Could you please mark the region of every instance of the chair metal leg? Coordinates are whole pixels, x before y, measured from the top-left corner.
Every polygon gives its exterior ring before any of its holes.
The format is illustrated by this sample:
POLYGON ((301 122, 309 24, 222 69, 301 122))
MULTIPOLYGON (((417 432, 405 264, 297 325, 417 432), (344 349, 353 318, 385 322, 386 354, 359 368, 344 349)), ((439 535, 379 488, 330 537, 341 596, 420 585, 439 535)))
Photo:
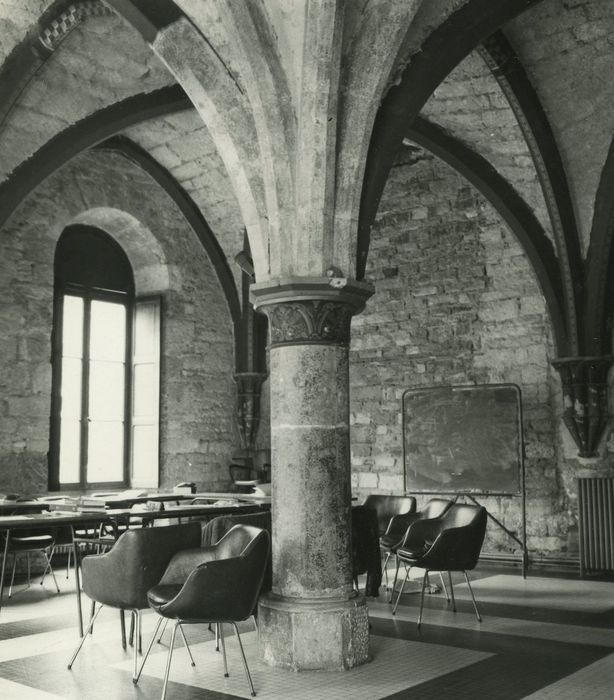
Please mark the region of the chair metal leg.
POLYGON ((167 661, 161 700, 165 700, 172 657, 175 640, 177 629, 179 625, 179 621, 176 621, 173 628, 167 661))
POLYGON ((426 588, 426 583, 428 579, 428 570, 425 571, 422 582, 421 593, 420 606, 418 622, 418 628, 420 628, 422 619, 423 608, 425 588, 426 588))
POLYGON ((125 617, 125 613, 124 609, 120 609, 120 615, 121 635, 122 647, 125 652, 127 647, 126 636, 125 617))
POLYGON ((70 670, 77 656, 83 645, 85 640, 93 627, 95 621, 103 606, 101 603, 92 617, 86 630, 84 635, 82 636, 78 645, 67 667, 70 670))
POLYGON ((129 639, 128 639, 130 646, 133 646, 134 642, 134 635, 135 631, 134 626, 135 628, 134 621, 134 617, 132 616, 131 615, 130 624, 129 639))
POLYGON ((161 618, 160 622, 161 621, 163 620, 163 625, 158 637, 157 642, 158 643, 160 644, 165 630, 168 623, 168 618, 161 618))
POLYGON ((439 572, 439 575, 442 586, 446 599, 449 604, 450 600, 447 588, 442 572, 439 572))
MULTIPOLYGON (((49 570, 53 579, 58 595, 60 591, 51 563, 51 558, 53 555, 53 547, 51 551, 51 556, 47 555, 46 551, 42 551, 47 561, 47 565, 45 571, 49 570)), ((44 574, 41 580, 41 586, 43 582, 44 574)))
MULTIPOLYGON (((136 637, 140 640, 141 630, 141 620, 140 611, 136 609, 131 610, 134 620, 134 624, 136 637)), ((137 644, 135 639, 135 643, 133 647, 133 683, 137 676, 138 670, 138 654, 140 650, 140 644, 137 644)))
POLYGON ((133 682, 135 685, 137 684, 144 666, 147 660, 149 654, 157 635, 158 635, 158 631, 163 621, 166 623, 169 620, 160 616, 157 623, 156 627, 153 633, 145 654, 143 658, 139 669, 135 677, 133 677, 133 682))
POLYGON ((215 649, 218 653, 220 651, 219 632, 219 627, 218 623, 215 623, 215 649))
POLYGON ((391 553, 392 552, 388 551, 385 556, 382 571, 382 577, 384 578, 385 584, 386 589, 388 589, 388 580, 387 567, 389 559, 390 559, 391 553))
POLYGON ((393 608, 392 615, 395 615, 402 594, 404 590, 405 585, 408 579, 409 573, 411 569, 411 566, 406 569, 406 574, 402 584, 401 590, 399 592, 397 598, 397 600, 393 608))
POLYGON ((48 556, 45 551, 45 555, 47 558, 47 563, 42 575, 40 583, 41 587, 42 586, 46 577, 47 573, 50 569, 55 550, 55 545, 51 545, 50 553, 48 556))
POLYGON ((67 562, 66 573, 66 579, 70 578, 69 577, 69 574, 72 552, 70 547, 68 550, 67 562))
POLYGON ((180 623, 179 627, 183 640, 184 644, 186 648, 191 661, 191 665, 194 667, 196 665, 192 654, 185 635, 183 628, 183 627, 180 623))
POLYGON ((14 582, 14 579, 16 567, 17 555, 15 551, 13 554, 13 565, 11 579, 9 587, 8 596, 9 600, 11 598, 12 594, 12 590, 14 582))
POLYGON ((448 575, 450 586, 450 592, 452 604, 452 608, 454 612, 456 612, 456 608, 454 592, 453 586, 452 575, 451 571, 448 571, 448 575))
POLYGON ((232 622, 238 641, 242 657, 244 667, 247 678, 250 686, 251 692, 251 696, 255 698, 256 694, 250 672, 248 666, 239 632, 237 624, 234 622, 232 622))
POLYGON ((389 603, 392 604, 394 595, 394 591, 395 589, 398 577, 398 573, 400 565, 400 561, 398 557, 398 556, 395 555, 396 563, 396 567, 395 574, 392 587, 391 589, 391 593, 389 603))
POLYGON ((470 582, 467 571, 463 571, 470 593, 476 615, 479 622, 483 621, 479 612, 473 591, 470 582))
POLYGON ((223 657, 224 667, 224 678, 229 676, 227 664, 227 659, 226 655, 225 642, 223 628, 223 623, 218 623, 219 635, 221 643, 223 657))
POLYGON ((0 609, 1 609, 3 593, 4 585, 4 579, 6 567, 6 561, 8 553, 9 546, 10 530, 5 533, 5 539, 2 559, 2 563, 0 575, 0 609))

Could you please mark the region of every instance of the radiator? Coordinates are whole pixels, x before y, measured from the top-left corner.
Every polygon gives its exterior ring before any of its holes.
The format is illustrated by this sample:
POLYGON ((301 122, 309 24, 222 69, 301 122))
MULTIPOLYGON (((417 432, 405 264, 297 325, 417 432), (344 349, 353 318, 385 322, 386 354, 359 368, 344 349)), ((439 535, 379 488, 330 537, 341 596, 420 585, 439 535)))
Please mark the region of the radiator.
POLYGON ((580 560, 581 572, 614 572, 614 477, 602 478, 578 478, 579 538, 580 560))

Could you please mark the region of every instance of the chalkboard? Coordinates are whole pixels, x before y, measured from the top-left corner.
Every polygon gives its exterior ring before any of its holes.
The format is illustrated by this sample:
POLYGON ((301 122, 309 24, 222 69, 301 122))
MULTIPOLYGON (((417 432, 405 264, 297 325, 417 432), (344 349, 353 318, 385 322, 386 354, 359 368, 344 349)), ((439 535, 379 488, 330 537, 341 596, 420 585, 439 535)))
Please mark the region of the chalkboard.
POLYGON ((403 393, 403 427, 405 482, 406 492, 520 495, 523 488, 523 451, 520 389, 515 384, 493 384, 489 385, 455 386, 409 389, 403 393))

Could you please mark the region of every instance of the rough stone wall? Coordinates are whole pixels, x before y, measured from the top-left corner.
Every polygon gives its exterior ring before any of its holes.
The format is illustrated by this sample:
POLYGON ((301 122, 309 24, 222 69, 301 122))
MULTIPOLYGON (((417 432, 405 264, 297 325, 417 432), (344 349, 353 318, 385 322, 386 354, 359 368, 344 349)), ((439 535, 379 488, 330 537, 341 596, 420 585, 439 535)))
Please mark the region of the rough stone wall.
POLYGON ((171 486, 181 480, 194 480, 200 489, 225 489, 228 485, 227 463, 237 440, 234 418, 233 343, 229 311, 214 272, 198 240, 168 196, 148 176, 123 157, 114 153, 86 152, 52 176, 25 200, 0 233, 0 328, 0 491, 35 492, 47 489, 47 460, 51 382, 50 347, 53 287, 53 258, 56 242, 63 228, 72 221, 94 221, 110 232, 125 249, 134 268, 138 291, 163 294, 163 332, 161 406, 161 486, 171 486))
MULTIPOLYGON (((549 363, 553 350, 545 304, 530 265, 516 240, 487 202, 457 174, 425 152, 410 149, 391 172, 372 236, 367 276, 373 280, 377 290, 364 312, 353 320, 351 354, 351 434, 353 485, 355 493, 403 491, 401 400, 404 389, 431 385, 513 382, 522 390, 526 463, 528 546, 534 554, 563 555, 569 550, 568 538, 576 522, 569 494, 561 483, 569 467, 559 455, 559 392, 549 363)), ((520 532, 521 515, 520 498, 482 498, 482 502, 511 529, 520 532)), ((516 544, 499 529, 489 525, 487 549, 518 550, 516 544)))

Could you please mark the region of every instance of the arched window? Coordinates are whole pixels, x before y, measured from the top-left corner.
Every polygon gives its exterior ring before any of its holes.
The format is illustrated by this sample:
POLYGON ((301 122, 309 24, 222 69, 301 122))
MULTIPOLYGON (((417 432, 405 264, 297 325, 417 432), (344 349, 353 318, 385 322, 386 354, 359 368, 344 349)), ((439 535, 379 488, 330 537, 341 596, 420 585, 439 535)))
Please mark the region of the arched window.
POLYGON ((140 305, 135 299, 132 267, 124 251, 108 234, 96 228, 78 225, 66 228, 58 241, 55 257, 55 287, 50 468, 50 488, 118 487, 138 482, 140 465, 146 461, 148 473, 142 485, 157 485, 159 326, 159 303, 154 304, 156 310, 152 315, 151 300, 144 305, 144 315, 135 315, 140 305), (152 360, 143 362, 144 338, 152 360))

